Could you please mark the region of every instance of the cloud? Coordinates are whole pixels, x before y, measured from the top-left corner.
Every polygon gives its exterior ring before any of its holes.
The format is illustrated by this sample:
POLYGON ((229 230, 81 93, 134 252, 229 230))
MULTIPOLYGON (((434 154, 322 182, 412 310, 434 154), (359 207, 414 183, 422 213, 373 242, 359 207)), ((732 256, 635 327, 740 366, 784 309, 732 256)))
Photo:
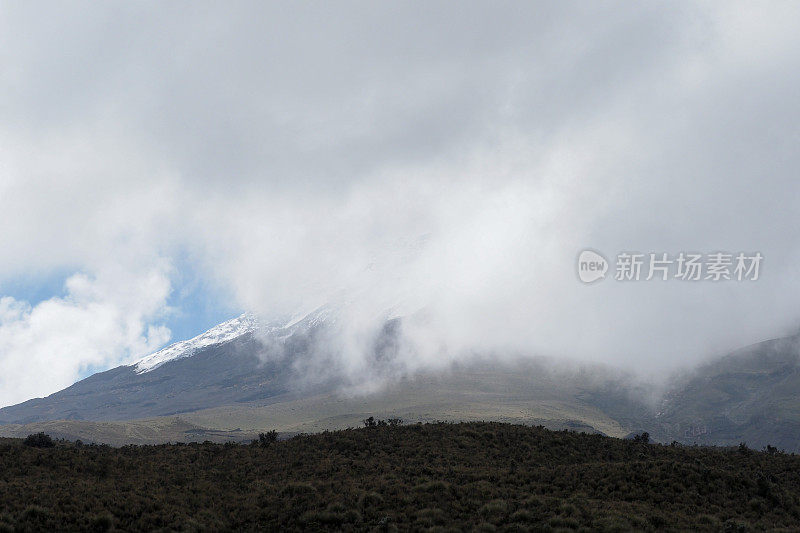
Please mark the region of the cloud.
POLYGON ((154 270, 132 279, 125 275, 95 278, 82 274, 75 274, 65 281, 65 296, 51 298, 33 306, 10 297, 0 297, 0 405, 6 405, 64 388, 74 382, 88 369, 101 369, 130 362, 131 358, 156 349, 169 339, 169 329, 149 324, 160 317, 169 291, 169 282, 164 273, 154 270))
MULTIPOLYGON (((161 6, 145 3, 110 6, 54 3, 47 9, 19 4, 0 13, 0 162, 0 279, 57 269, 83 273, 103 287, 100 295, 52 299, 86 340, 80 351, 41 356, 69 367, 114 364, 151 342, 146 328, 164 324, 174 256, 190 256, 199 272, 240 306, 272 317, 330 302, 346 302, 348 325, 334 350, 341 366, 356 378, 367 364, 363 347, 388 312, 426 317, 407 325, 408 347, 398 368, 410 371, 479 352, 536 354, 604 361, 643 373, 664 372, 737 346, 797 330, 795 265, 800 258, 796 210, 799 131, 797 6, 780 3, 755 12, 747 3, 463 4, 288 6, 235 2, 222 9, 202 2, 161 6), (602 252, 761 251, 765 257, 763 278, 753 284, 578 282, 573 268, 576 254, 587 246, 602 252), (148 278, 154 267, 164 285, 136 304, 110 288, 148 278), (116 318, 101 334, 80 331, 79 320, 99 323, 90 310, 96 302, 132 319, 116 318)), ((46 346, 64 333, 56 317, 27 343, 7 341, 32 353, 53 354, 46 346)), ((9 324, 28 324, 41 307, 8 300, 8 309, 24 309, 9 324)), ((0 361, 18 359, 16 348, 0 353, 0 361)), ((26 376, 23 364, 11 376, 26 376)))

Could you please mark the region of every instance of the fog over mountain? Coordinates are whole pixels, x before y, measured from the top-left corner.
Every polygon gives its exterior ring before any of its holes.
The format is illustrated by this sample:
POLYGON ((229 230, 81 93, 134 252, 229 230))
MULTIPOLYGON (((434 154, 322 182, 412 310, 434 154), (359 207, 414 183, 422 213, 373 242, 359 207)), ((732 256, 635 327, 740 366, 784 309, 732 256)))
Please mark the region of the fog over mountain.
POLYGON ((324 305, 336 309, 336 326, 303 368, 309 376, 335 374, 353 385, 371 383, 374 340, 392 318, 404 317, 388 380, 479 358, 545 357, 612 364, 634 374, 657 378, 756 342, 795 334, 800 326, 800 225, 798 221, 800 150, 800 4, 775 2, 768 11, 750 2, 673 3, 477 2, 265 4, 260 2, 198 3, 133 3, 46 2, 3 4, 0 23, 0 407, 48 395, 91 373, 131 363, 175 340, 169 321, 199 309, 175 304, 192 279, 219 307, 251 312, 265 322, 303 317, 324 305), (763 254, 758 281, 616 281, 612 277, 587 286, 576 275, 577 255, 590 247, 612 261, 621 252, 763 254), (15 290, 26 283, 48 288, 36 295, 15 290))

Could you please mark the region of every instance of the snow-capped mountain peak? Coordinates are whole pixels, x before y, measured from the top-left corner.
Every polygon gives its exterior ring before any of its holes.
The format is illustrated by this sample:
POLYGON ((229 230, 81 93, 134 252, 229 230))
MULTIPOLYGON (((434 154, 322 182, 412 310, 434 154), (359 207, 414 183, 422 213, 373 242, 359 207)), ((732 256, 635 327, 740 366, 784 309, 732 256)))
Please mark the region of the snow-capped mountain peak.
POLYGON ((238 317, 222 323, 191 339, 178 342, 166 347, 159 351, 144 357, 133 364, 135 372, 139 374, 151 371, 170 361, 192 356, 200 349, 209 346, 222 343, 256 330, 258 326, 258 321, 255 316, 249 313, 244 313, 238 317))

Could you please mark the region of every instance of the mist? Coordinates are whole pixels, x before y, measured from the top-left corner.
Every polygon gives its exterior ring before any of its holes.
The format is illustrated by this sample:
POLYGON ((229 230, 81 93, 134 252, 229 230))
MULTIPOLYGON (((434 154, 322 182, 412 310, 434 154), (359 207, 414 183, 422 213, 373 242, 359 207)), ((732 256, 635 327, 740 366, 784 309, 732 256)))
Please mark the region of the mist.
POLYGON ((561 3, 292 4, 230 3, 174 3, 156 15, 149 3, 99 5, 80 3, 9 4, 0 15, 0 284, 26 275, 68 272, 63 292, 39 302, 0 298, 0 406, 49 393, 72 383, 83 370, 125 364, 168 342, 169 294, 178 289, 182 256, 228 305, 270 320, 301 315, 328 304, 337 310, 337 329, 306 363, 309 373, 340 372, 355 385, 372 379, 371 346, 387 319, 403 317, 402 341, 387 377, 394 378, 477 358, 547 357, 554 360, 599 362, 654 380, 755 341, 795 334, 800 324, 798 197, 800 56, 797 4, 774 4, 768 13, 746 2, 605 4, 561 3), (576 272, 577 253, 590 247, 611 260, 619 253, 760 252, 764 258, 758 281, 615 281, 613 272, 596 284, 581 284, 576 272))

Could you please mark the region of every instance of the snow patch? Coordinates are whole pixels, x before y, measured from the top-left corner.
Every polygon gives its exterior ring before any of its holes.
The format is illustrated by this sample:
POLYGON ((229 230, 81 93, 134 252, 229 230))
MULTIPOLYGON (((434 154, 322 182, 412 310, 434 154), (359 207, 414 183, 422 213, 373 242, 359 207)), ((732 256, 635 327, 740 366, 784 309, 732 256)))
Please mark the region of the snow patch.
POLYGON ((192 356, 202 348, 231 340, 247 333, 254 332, 258 326, 258 322, 255 316, 249 313, 245 313, 238 317, 222 323, 191 339, 175 343, 159 351, 142 358, 133 364, 135 372, 139 375, 153 370, 168 362, 192 356))
POLYGON ((271 339, 282 341, 294 334, 306 332, 312 329, 335 321, 335 310, 330 306, 324 305, 305 315, 296 315, 287 321, 286 319, 273 321, 266 324, 260 321, 252 313, 245 313, 238 317, 220 324, 200 335, 191 339, 175 343, 159 351, 144 357, 132 364, 134 371, 138 374, 149 372, 168 362, 193 356, 201 349, 213 345, 227 342, 248 333, 256 333, 262 342, 271 339))

